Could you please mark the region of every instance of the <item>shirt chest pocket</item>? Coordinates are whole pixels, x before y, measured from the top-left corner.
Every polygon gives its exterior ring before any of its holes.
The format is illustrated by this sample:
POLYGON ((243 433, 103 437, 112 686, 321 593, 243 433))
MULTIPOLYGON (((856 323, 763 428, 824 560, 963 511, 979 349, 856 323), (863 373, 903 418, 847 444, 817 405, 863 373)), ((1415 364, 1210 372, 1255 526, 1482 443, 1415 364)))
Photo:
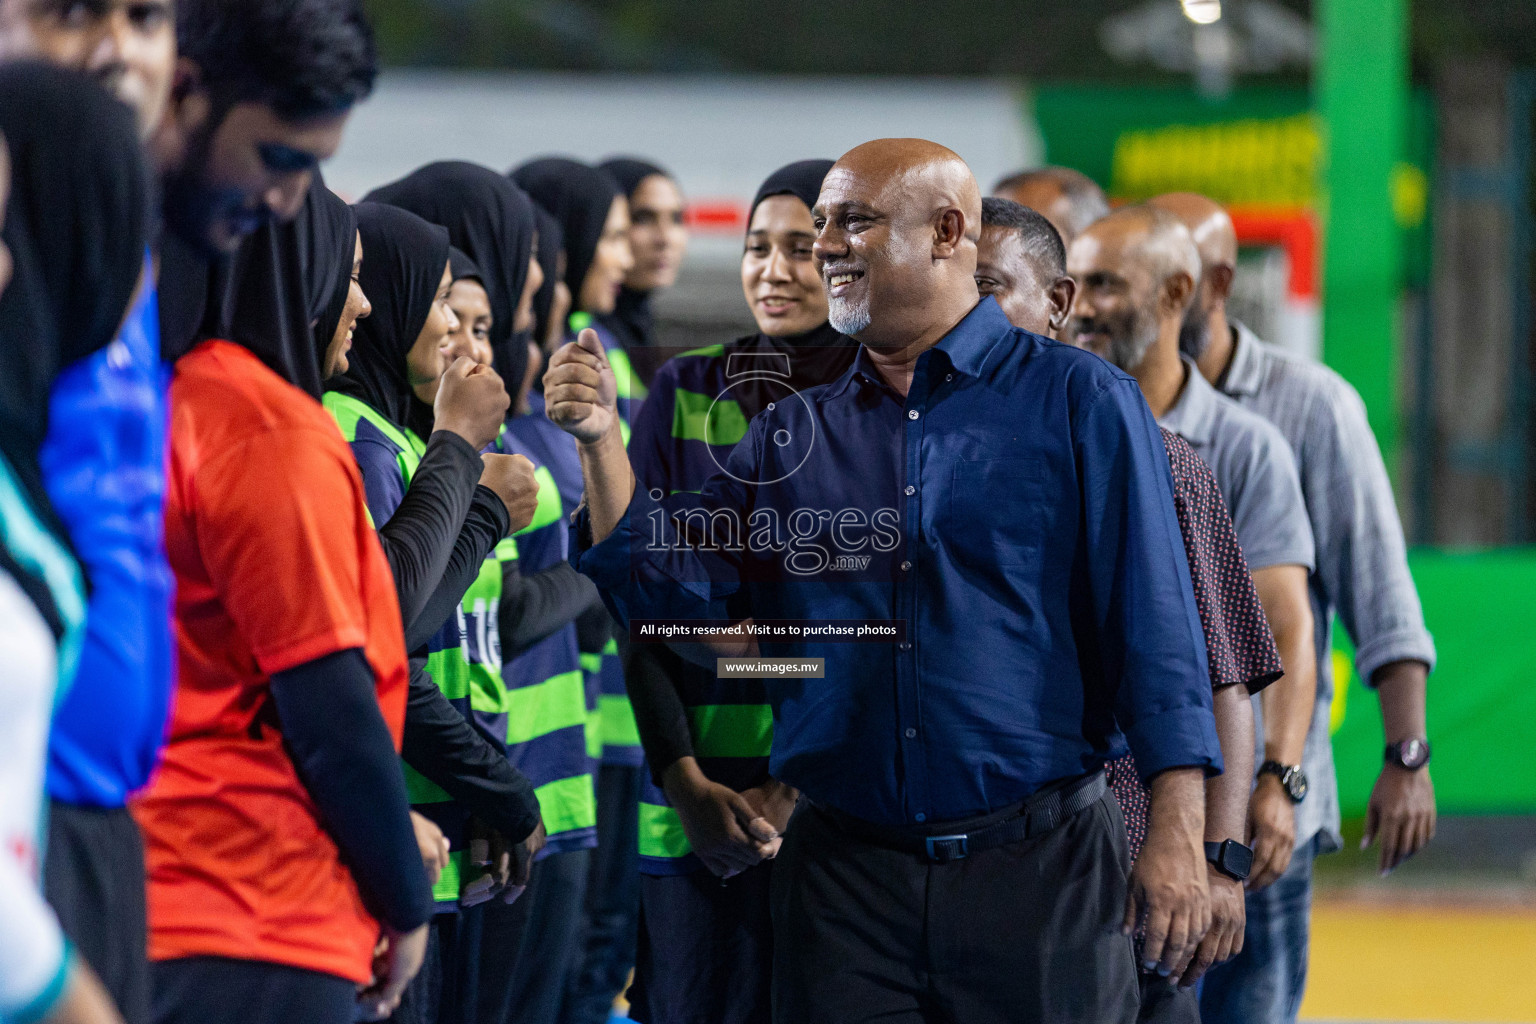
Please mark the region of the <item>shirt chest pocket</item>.
POLYGON ((954 467, 951 492, 947 497, 943 539, 962 560, 984 565, 1020 566, 1037 564, 1047 531, 1041 498, 1046 465, 1038 457, 1006 457, 959 462, 954 467))

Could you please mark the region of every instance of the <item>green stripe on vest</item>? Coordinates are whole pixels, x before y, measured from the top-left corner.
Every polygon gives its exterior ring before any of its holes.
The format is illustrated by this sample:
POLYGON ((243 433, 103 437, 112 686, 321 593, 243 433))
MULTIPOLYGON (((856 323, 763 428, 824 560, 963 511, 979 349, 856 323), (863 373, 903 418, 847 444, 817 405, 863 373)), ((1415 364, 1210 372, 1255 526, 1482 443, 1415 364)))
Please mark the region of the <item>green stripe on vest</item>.
POLYGON ((524 743, 564 728, 586 724, 587 714, 583 673, 578 669, 558 674, 540 683, 507 691, 505 705, 509 745, 524 743))
POLYGON ((601 705, 588 709, 585 724, 586 751, 589 758, 596 760, 601 758, 603 751, 603 741, 601 711, 601 705))
POLYGON ((462 655, 462 650, 458 645, 430 653, 427 659, 426 670, 442 693, 451 700, 464 698, 471 695, 471 687, 469 667, 462 655))
POLYGON ((768 705, 705 705, 687 708, 696 755, 700 757, 728 757, 745 758, 770 756, 773 733, 772 711, 768 705))
POLYGON ((701 441, 711 445, 734 445, 744 437, 747 431, 748 422, 738 402, 727 399, 717 400, 712 396, 676 388, 675 397, 672 437, 681 440, 701 441))
POLYGON ((591 774, 584 774, 554 781, 535 789, 547 834, 551 836, 575 830, 596 827, 596 799, 591 774))
POLYGON ((675 358, 681 359, 691 357, 720 358, 724 356, 724 343, 718 343, 683 352, 675 358))
POLYGON ((615 376, 617 397, 636 400, 644 400, 648 394, 648 390, 635 372, 626 351, 620 348, 607 350, 606 356, 615 376))
POLYGON ((356 440, 358 421, 366 420, 400 450, 397 460, 401 467, 404 485, 408 486, 425 450, 425 445, 413 432, 399 428, 390 422, 379 412, 355 397, 337 392, 325 392, 321 404, 335 419, 345 439, 349 444, 356 440))
POLYGON ((601 720, 601 732, 605 746, 618 747, 639 747, 640 741, 633 708, 627 696, 604 694, 599 697, 599 709, 601 720))
POLYGON ((642 801, 639 805, 639 823, 638 852, 642 857, 665 858, 682 858, 693 851, 675 809, 642 801))
POLYGON ((435 902, 458 902, 461 885, 465 873, 467 850, 450 851, 448 860, 437 882, 433 887, 433 897, 435 902))
POLYGON ((408 764, 402 761, 409 803, 412 807, 451 802, 451 796, 408 764))
POLYGON ((528 525, 513 536, 528 534, 550 526, 560 521, 562 517, 562 507, 558 487, 547 467, 541 465, 535 468, 535 477, 538 484, 537 504, 534 516, 528 525))
POLYGON ((480 571, 461 602, 460 626, 462 631, 473 631, 474 645, 467 650, 461 650, 461 660, 467 662, 471 649, 480 651, 480 660, 467 664, 471 709, 497 714, 505 703, 506 685, 502 674, 498 620, 500 599, 502 592, 502 562, 493 556, 482 562, 480 571))

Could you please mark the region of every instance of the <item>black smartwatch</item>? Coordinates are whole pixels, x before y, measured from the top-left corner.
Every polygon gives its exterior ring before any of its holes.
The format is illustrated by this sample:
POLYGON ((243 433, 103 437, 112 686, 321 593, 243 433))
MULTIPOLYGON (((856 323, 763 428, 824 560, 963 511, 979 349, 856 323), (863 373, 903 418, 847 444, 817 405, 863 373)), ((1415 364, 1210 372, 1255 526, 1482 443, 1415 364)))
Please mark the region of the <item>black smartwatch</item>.
POLYGON ((1259 769, 1257 775, 1261 777, 1269 773, 1277 776, 1283 789, 1293 803, 1299 803, 1305 798, 1309 786, 1307 778, 1300 766, 1288 766, 1275 761, 1265 761, 1259 769))
POLYGON ((1422 768, 1429 763, 1431 752, 1428 740, 1419 738, 1413 738, 1393 744, 1388 744, 1385 751, 1385 761, 1411 771, 1422 768))
POLYGON ((1220 873, 1241 883, 1248 879, 1253 860, 1253 850, 1231 838, 1218 843, 1204 842, 1206 858, 1220 873))

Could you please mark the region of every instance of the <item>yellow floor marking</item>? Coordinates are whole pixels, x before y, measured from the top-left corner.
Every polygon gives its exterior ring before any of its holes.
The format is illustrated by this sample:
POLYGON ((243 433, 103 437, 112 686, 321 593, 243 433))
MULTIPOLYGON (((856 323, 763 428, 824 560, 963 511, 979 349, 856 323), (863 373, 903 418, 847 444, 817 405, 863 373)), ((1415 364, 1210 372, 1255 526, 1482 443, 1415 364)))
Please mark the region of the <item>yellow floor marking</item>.
POLYGON ((1314 906, 1308 984, 1302 1012, 1303 1019, 1341 1021, 1463 1022, 1536 1023, 1536 912, 1375 906, 1320 901, 1314 906))

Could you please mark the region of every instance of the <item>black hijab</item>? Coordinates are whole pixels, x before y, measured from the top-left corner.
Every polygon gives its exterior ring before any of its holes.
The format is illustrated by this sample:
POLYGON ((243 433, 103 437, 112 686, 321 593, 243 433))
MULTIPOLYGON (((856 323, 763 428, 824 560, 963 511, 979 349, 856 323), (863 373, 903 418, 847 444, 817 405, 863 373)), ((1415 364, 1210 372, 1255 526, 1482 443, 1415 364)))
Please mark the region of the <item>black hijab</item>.
MULTIPOLYGON (((798 392, 834 381, 850 366, 858 350, 858 343, 836 331, 828 322, 808 332, 796 336, 772 337, 759 333, 738 340, 732 347, 732 351, 758 354, 779 353, 787 356, 790 368, 789 386, 798 392)), ((835 162, 830 160, 802 160, 774 171, 760 186, 749 211, 747 222, 749 228, 757 207, 767 198, 789 194, 801 200, 809 210, 814 207, 824 178, 835 162)), ((782 385, 776 385, 771 378, 749 377, 735 387, 744 412, 749 419, 783 396, 782 385)))
MULTIPOLYGON (((627 351, 655 346, 655 320, 651 305, 652 292, 634 290, 626 286, 621 289, 613 312, 601 318, 627 351)), ((653 175, 676 181, 671 174, 651 163, 635 158, 622 157, 605 160, 598 168, 613 176, 631 203, 640 183, 653 175)), ((648 386, 661 359, 654 357, 635 359, 636 370, 648 386)))
POLYGON ((292 222, 264 224, 243 241, 233 259, 210 264, 208 304, 201 327, 192 342, 211 337, 225 339, 247 348, 286 381, 317 399, 322 394, 321 363, 345 304, 355 243, 355 220, 345 202, 330 192, 316 170, 303 206, 292 222))
POLYGON ((462 280, 473 280, 484 286, 484 278, 479 266, 460 249, 456 246, 450 245, 449 258, 450 273, 454 282, 462 280))
POLYGON ((351 206, 324 186, 317 171, 304 210, 300 215, 301 238, 308 241, 305 275, 307 290, 307 305, 317 367, 321 363, 341 320, 350 291, 351 273, 357 242, 357 221, 351 206))
POLYGON ((536 222, 533 201, 508 178, 482 166, 458 160, 430 163, 400 180, 370 192, 365 200, 402 208, 447 229, 451 243, 475 263, 481 273, 476 275, 487 291, 492 308, 491 346, 496 370, 512 393, 527 369, 527 345, 513 341, 515 313, 528 279, 536 222))
POLYGON ((328 388, 358 398, 396 425, 413 429, 425 440, 430 434, 432 409, 416 398, 408 380, 407 356, 423 329, 435 300, 451 250, 447 230, 400 208, 365 201, 354 207, 364 252, 360 283, 372 306, 372 314, 358 322, 349 359, 349 370, 328 382, 328 388))
POLYGON ((533 333, 541 345, 548 334, 549 320, 552 314, 556 287, 558 282, 559 258, 564 249, 564 234, 559 222, 549 213, 541 207, 535 206, 538 233, 536 257, 545 277, 540 289, 534 294, 532 308, 534 319, 533 333))
POLYGON ((0 451, 23 486, 35 511, 52 522, 52 514, 43 489, 38 454, 47 430, 49 396, 56 378, 65 367, 111 344, 123 320, 143 269, 151 221, 150 178, 131 112, 96 83, 81 75, 41 63, 17 62, 0 65, 0 129, 8 146, 11 170, 10 196, 2 234, 13 261, 13 277, 0 299, 0 451))
POLYGON ((561 227, 567 259, 564 279, 571 292, 573 303, 579 302, 582 284, 595 259, 597 248, 614 199, 623 194, 619 185, 609 174, 583 163, 565 158, 544 158, 527 163, 511 172, 512 179, 527 192, 537 204, 553 216, 561 227))

